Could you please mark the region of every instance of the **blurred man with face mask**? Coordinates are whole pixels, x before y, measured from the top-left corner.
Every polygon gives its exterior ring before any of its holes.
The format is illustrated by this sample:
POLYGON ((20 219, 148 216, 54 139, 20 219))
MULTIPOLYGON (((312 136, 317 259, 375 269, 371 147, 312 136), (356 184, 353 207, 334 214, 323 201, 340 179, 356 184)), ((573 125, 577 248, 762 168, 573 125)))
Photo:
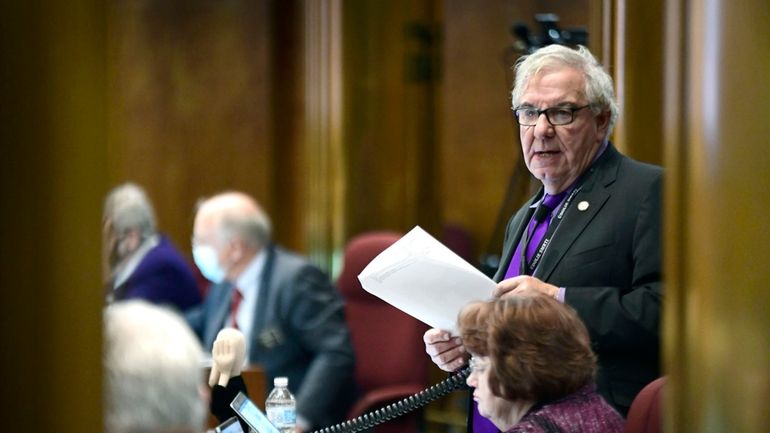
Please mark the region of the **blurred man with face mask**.
POLYGON ((355 396, 354 356, 340 295, 324 273, 305 259, 272 243, 270 219, 253 198, 238 192, 225 192, 203 201, 197 211, 192 242, 193 257, 202 274, 213 283, 203 304, 187 313, 187 319, 202 341, 205 349, 209 351, 218 332, 225 327, 238 328, 245 336, 248 363, 260 365, 266 373, 268 384, 277 376, 288 376, 290 389, 297 399, 297 425, 300 432, 324 427, 343 420, 355 396))
POLYGON ((128 299, 144 299, 155 304, 166 304, 183 311, 200 303, 201 299, 200 292, 190 266, 168 239, 157 232, 153 207, 146 194, 138 185, 127 183, 117 187, 111 191, 105 200, 103 222, 103 268, 105 280, 106 303, 128 299))

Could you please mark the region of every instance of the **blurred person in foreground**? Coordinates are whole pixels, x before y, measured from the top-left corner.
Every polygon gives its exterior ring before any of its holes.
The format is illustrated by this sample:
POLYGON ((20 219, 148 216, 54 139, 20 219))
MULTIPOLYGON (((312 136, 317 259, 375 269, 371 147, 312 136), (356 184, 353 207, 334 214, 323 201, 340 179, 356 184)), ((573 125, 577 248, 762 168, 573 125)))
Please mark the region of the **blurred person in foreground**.
POLYGON ((166 237, 157 232, 155 213, 149 198, 143 189, 131 182, 115 187, 105 199, 103 221, 103 261, 106 277, 106 302, 111 302, 139 298, 158 304, 168 304, 182 311, 201 303, 200 292, 192 270, 185 259, 166 237))
MULTIPOLYGON (((638 162, 619 153, 609 140, 618 112, 611 77, 584 46, 576 49, 551 44, 519 59, 512 93, 513 111, 519 125, 523 159, 532 175, 542 183, 542 188, 513 215, 507 227, 500 264, 494 279, 499 282, 494 294, 498 297, 514 296, 522 290, 536 290, 574 308, 588 329, 599 366, 596 380, 599 393, 623 415, 643 386, 660 376, 660 323, 663 294, 660 239, 662 168, 638 162)), ((431 329, 424 336, 427 352, 441 369, 453 372, 467 362, 468 354, 460 339, 443 330, 431 329)), ((474 433, 485 433, 497 430, 474 411, 473 428, 474 433)), ((557 362, 551 369, 564 368, 557 362)))
POLYGON ((619 433, 623 431, 623 417, 597 393, 594 378, 596 370, 596 357, 592 351, 587 330, 572 308, 538 292, 532 291, 503 299, 472 303, 463 308, 458 320, 458 327, 463 343, 471 354, 470 363, 472 371, 467 380, 468 385, 474 388, 473 398, 481 415, 487 418, 501 431, 509 433, 527 432, 532 433, 619 433))
MULTIPOLYGON (((111 433, 173 433, 202 432, 206 405, 220 423, 237 414, 229 405, 239 392, 249 395, 241 373, 245 359, 245 343, 243 334, 236 329, 226 328, 219 332, 213 346, 209 379, 210 392, 205 388, 202 364, 204 356, 198 339, 178 312, 140 300, 130 300, 108 306, 105 310, 105 390, 106 432, 111 433)), ((248 425, 239 418, 243 430, 248 432, 248 425)))
POLYGON ((187 313, 188 321, 207 349, 211 348, 215 336, 224 327, 238 328, 245 336, 247 361, 265 369, 267 383, 272 383, 276 376, 288 376, 290 389, 297 401, 297 426, 300 431, 314 430, 343 420, 355 397, 354 356, 340 295, 324 273, 305 259, 272 244, 270 219, 253 198, 240 192, 226 192, 207 199, 200 204, 194 222, 193 257, 202 274, 213 283, 203 304, 187 313))
POLYGON ((105 340, 104 364, 105 378, 105 424, 107 433, 203 433, 206 411, 205 388, 201 365, 203 354, 200 344, 182 317, 167 308, 154 305, 142 300, 131 300, 109 305, 104 312, 105 340))

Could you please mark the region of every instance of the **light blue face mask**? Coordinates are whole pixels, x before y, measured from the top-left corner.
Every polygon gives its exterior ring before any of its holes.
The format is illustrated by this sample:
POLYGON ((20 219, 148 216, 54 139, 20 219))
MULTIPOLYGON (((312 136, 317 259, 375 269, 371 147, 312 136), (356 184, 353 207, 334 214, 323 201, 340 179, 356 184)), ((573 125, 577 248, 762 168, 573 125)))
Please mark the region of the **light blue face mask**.
POLYGON ((193 259, 195 263, 200 270, 203 276, 213 283, 218 284, 224 281, 226 274, 224 269, 219 264, 216 251, 214 248, 206 245, 197 245, 192 248, 193 259))

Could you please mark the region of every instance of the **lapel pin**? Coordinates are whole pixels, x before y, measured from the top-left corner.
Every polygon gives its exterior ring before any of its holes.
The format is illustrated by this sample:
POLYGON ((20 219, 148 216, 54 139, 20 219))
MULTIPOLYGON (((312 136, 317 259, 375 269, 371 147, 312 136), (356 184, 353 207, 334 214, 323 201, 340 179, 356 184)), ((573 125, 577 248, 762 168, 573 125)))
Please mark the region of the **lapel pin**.
POLYGON ((580 201, 577 206, 578 210, 583 211, 587 210, 589 207, 589 203, 586 201, 580 201))

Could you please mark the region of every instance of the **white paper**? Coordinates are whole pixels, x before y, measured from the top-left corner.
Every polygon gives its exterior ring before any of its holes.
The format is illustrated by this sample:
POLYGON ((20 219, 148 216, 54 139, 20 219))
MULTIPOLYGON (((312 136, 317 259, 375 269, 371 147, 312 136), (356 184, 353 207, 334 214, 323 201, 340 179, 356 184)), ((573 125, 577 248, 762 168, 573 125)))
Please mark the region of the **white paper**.
POLYGON ((494 281, 450 250, 417 225, 408 233, 372 260, 358 276, 364 289, 410 315, 435 328, 451 331, 453 335, 457 335, 456 322, 459 313, 463 306, 472 301, 490 299, 496 285, 494 281))

